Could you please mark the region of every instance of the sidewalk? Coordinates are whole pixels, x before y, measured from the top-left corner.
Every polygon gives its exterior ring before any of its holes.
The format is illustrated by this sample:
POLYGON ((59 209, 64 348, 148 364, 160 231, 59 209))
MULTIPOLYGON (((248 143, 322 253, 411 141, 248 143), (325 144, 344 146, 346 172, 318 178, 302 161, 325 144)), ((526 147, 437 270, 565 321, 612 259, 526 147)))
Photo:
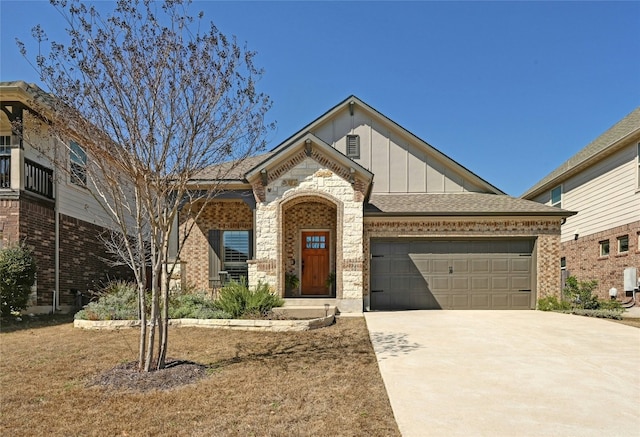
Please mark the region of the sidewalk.
POLYGON ((623 318, 640 318, 640 306, 636 306, 626 309, 624 313, 622 315, 623 318))

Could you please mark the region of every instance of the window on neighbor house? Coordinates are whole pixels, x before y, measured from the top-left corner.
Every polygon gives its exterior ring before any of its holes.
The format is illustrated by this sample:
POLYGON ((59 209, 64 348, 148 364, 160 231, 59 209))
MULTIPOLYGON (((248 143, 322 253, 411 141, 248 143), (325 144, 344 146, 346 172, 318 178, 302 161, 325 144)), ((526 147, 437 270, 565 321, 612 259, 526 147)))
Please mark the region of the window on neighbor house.
POLYGON ((10 188, 11 182, 10 167, 11 169, 11 161, 10 157, 11 151, 11 135, 1 135, 0 138, 0 188, 10 188))
POLYGON ((604 240, 599 242, 600 251, 600 255, 601 257, 606 256, 608 256, 610 252, 610 247, 609 240, 604 240))
POLYGON ((638 143, 637 146, 637 188, 640 189, 640 143, 638 143))
POLYGON ((558 186, 551 190, 551 206, 561 208, 562 206, 562 186, 558 186))
POLYGON ((359 135, 347 135, 346 139, 347 143, 346 150, 346 155, 350 158, 360 159, 360 146, 359 135))
POLYGON ((73 141, 70 141, 70 179, 71 183, 81 186, 86 186, 87 182, 86 168, 87 162, 87 155, 83 148, 73 141))
POLYGON ((565 270, 566 268, 566 257, 561 257, 560 264, 562 270, 565 270))
POLYGON ((628 252, 629 248, 629 238, 627 234, 623 236, 617 238, 618 244, 618 253, 624 253, 628 252))

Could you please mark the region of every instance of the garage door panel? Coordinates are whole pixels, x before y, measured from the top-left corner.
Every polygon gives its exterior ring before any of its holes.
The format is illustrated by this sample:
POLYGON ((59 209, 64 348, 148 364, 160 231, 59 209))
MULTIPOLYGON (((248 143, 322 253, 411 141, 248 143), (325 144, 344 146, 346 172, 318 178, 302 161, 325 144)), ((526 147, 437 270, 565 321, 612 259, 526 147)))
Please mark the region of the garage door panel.
POLYGON ((489 294, 477 294, 471 295, 471 309, 490 309, 491 298, 489 294))
POLYGON ((476 274, 483 274, 490 273, 490 261, 487 259, 472 259, 471 262, 471 268, 473 273, 476 274))
POLYGON ((518 293, 513 293, 511 297, 512 299, 511 303, 511 307, 515 309, 529 309, 531 305, 531 292, 520 292, 518 293))
POLYGON ((451 268, 452 266, 452 271, 457 274, 463 274, 470 273, 470 265, 469 260, 465 259, 453 259, 450 264, 451 268))
POLYGON ((514 272, 523 272, 530 273, 531 267, 531 259, 528 257, 525 257, 521 258, 513 259, 511 263, 511 270, 514 272))
POLYGON ((512 276, 511 279, 511 287, 514 291, 525 290, 530 290, 531 288, 531 283, 530 276, 512 276))
POLYGON ((482 277, 478 276, 475 276, 471 277, 471 290, 474 291, 489 291, 490 289, 490 278, 487 276, 482 277))
POLYGON ((454 276, 451 281, 451 285, 454 290, 459 291, 469 291, 471 290, 470 283, 471 278, 467 276, 465 277, 460 277, 454 276))
POLYGON ((450 305, 447 309, 470 309, 470 296, 467 294, 455 294, 451 296, 450 305))
POLYGON ((394 240, 377 241, 371 240, 372 254, 384 253, 383 257, 373 258, 371 264, 371 289, 383 291, 371 294, 371 309, 434 308, 463 309, 531 309, 531 293, 518 291, 532 289, 532 240, 519 241, 501 240, 490 241, 478 240, 471 241, 417 240, 410 242, 394 240))
POLYGON ((492 259, 491 262, 491 272, 494 273, 504 273, 508 272, 510 267, 508 259, 500 258, 498 259, 492 259))

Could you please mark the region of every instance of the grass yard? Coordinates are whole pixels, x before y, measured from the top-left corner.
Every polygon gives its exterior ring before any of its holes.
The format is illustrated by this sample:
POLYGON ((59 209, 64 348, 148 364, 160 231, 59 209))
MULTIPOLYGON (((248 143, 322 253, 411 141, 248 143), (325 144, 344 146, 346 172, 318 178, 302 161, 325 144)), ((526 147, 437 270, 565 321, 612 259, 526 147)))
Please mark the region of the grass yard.
POLYGON ((86 331, 73 328, 70 320, 25 321, 19 324, 3 326, 0 338, 0 435, 97 436, 310 436, 325 435, 348 436, 399 436, 363 318, 343 318, 331 327, 302 333, 260 333, 190 328, 171 328, 169 357, 207 365, 208 376, 194 384, 166 391, 137 392, 86 386, 90 380, 120 364, 135 360, 137 355, 138 330, 104 331, 86 331))

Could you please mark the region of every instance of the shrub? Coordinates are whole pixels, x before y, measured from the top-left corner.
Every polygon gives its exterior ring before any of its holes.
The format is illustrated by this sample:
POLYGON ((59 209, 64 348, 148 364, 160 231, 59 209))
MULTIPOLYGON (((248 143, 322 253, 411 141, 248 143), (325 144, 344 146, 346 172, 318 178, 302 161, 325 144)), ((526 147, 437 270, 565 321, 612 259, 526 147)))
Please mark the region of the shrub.
POLYGON ((216 307, 229 314, 234 318, 238 318, 249 315, 264 315, 270 311, 274 307, 281 306, 285 303, 280 297, 273 294, 267 284, 259 282, 255 290, 250 290, 247 286, 244 280, 240 282, 232 281, 221 289, 218 299, 215 302, 216 307))
POLYGON ((114 281, 109 283, 100 291, 98 300, 91 302, 75 315, 75 319, 90 320, 135 320, 139 319, 138 308, 138 298, 137 289, 135 284, 122 281, 114 281))
POLYGON ((31 251, 23 245, 15 245, 0 250, 0 315, 7 316, 14 312, 18 312, 27 308, 31 288, 35 282, 36 276, 36 267, 35 260, 31 251))
POLYGON ((594 280, 588 281, 579 281, 573 276, 569 276, 566 280, 565 287, 563 291, 563 297, 571 303, 574 308, 589 309, 598 309, 599 303, 597 296, 593 295, 593 292, 597 286, 598 282, 594 280))
POLYGON ((212 319, 232 318, 229 314, 217 308, 213 300, 209 299, 204 293, 186 293, 182 293, 173 295, 170 300, 169 311, 169 317, 173 319, 182 318, 212 319))
POLYGON ((567 302, 558 300, 558 298, 554 296, 550 296, 538 300, 538 309, 542 311, 559 311, 566 310, 570 309, 570 304, 567 302))

